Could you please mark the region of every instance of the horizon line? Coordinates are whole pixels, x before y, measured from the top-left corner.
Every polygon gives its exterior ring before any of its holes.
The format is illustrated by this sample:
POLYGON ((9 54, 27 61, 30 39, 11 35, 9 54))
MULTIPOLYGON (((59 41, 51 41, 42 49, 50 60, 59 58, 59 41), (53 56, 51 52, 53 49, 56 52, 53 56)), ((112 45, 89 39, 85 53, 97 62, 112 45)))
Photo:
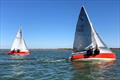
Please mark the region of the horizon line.
MULTIPOLYGON (((30 48, 27 50, 32 49, 74 49, 72 48, 30 48)), ((120 48, 120 47, 109 47, 112 48, 120 48)), ((0 48, 1 49, 11 49, 9 48, 0 48)))

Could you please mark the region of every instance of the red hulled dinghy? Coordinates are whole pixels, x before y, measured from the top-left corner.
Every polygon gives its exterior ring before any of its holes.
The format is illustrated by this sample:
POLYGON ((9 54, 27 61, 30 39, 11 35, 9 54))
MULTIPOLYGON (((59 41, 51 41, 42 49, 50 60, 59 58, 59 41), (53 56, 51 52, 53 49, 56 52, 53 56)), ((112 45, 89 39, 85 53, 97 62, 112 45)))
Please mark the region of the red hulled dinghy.
POLYGON ((73 52, 70 58, 72 62, 73 61, 81 61, 98 60, 107 61, 105 60, 109 61, 117 59, 116 58, 115 52, 114 54, 104 43, 101 39, 100 37, 95 30, 92 24, 86 11, 84 7, 82 7, 81 10, 78 21, 76 26, 75 39, 74 38, 73 52))
POLYGON ((13 55, 17 54, 22 55, 28 55, 30 53, 25 44, 25 42, 22 35, 22 30, 21 27, 17 33, 11 48, 10 52, 8 52, 8 54, 13 55))

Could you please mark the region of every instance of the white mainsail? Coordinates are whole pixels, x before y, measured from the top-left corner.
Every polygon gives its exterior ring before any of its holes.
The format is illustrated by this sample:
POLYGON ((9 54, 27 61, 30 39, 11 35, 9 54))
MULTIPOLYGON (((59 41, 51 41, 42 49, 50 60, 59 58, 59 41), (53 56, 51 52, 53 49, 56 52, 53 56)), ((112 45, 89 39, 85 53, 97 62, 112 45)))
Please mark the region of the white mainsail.
POLYGON ((20 49, 18 50, 22 51, 28 51, 26 47, 25 42, 23 38, 22 31, 22 29, 20 28, 17 33, 11 48, 11 51, 14 50, 20 49))
POLYGON ((104 43, 96 32, 92 24, 86 11, 84 7, 82 7, 80 13, 76 27, 75 37, 74 41, 73 48, 75 51, 81 51, 85 50, 85 49, 90 47, 91 45, 93 48, 97 45, 100 49, 100 52, 104 53, 107 52, 111 52, 104 43))

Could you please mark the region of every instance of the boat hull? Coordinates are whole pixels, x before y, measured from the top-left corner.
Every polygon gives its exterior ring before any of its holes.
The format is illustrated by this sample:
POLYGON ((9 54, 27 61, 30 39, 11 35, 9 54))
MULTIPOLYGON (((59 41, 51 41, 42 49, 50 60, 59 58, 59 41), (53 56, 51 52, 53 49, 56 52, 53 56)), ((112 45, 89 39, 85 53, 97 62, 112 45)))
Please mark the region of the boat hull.
POLYGON ((8 52, 9 55, 27 55, 31 53, 28 51, 27 52, 23 51, 21 52, 8 52))
POLYGON ((73 55, 70 57, 71 61, 111 61, 116 60, 116 56, 115 53, 101 53, 97 55, 95 55, 87 56, 82 53, 83 54, 80 53, 78 54, 73 55))

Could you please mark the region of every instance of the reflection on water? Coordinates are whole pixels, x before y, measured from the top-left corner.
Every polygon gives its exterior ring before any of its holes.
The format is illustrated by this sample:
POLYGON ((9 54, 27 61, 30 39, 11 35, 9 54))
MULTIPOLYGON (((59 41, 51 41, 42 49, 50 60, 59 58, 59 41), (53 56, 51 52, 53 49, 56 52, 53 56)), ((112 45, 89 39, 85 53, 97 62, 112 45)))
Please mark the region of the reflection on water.
POLYGON ((109 73, 110 69, 112 69, 112 66, 116 64, 116 62, 115 61, 109 62, 97 62, 99 61, 95 62, 94 61, 88 62, 83 62, 85 61, 81 62, 72 62, 73 66, 76 71, 74 74, 74 76, 73 80, 80 80, 78 79, 85 80, 111 80, 115 79, 115 77, 111 77, 111 75, 107 76, 109 75, 105 73, 109 73))
POLYGON ((25 55, 9 55, 11 56, 11 59, 15 60, 13 59, 19 59, 17 60, 22 59, 23 59, 27 56, 25 55))

